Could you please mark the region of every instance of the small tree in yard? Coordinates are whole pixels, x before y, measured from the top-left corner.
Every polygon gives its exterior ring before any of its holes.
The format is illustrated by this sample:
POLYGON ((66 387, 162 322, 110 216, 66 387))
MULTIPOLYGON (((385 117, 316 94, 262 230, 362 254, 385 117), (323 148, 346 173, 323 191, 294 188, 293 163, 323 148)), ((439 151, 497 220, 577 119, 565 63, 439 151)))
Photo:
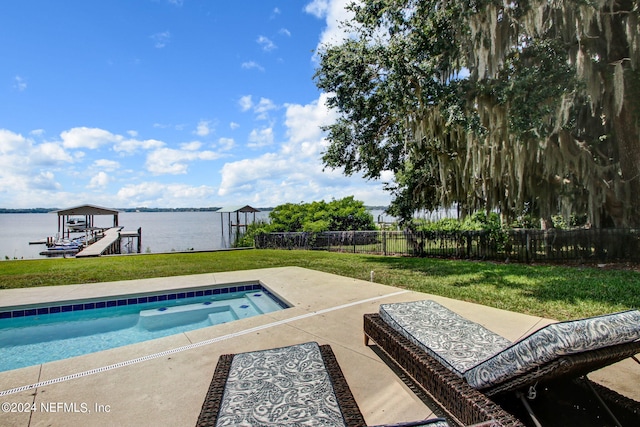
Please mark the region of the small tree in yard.
POLYGON ((363 202, 355 200, 352 195, 339 200, 333 200, 329 203, 322 201, 318 202, 294 204, 290 203, 277 206, 269 215, 270 219, 269 231, 308 231, 313 232, 328 231, 371 230, 375 229, 374 217, 366 209, 363 202))
POLYGON ((376 229, 373 217, 361 201, 355 200, 352 195, 341 199, 328 202, 323 201, 297 204, 288 203, 277 206, 269 213, 269 223, 263 222, 251 224, 239 244, 245 246, 252 246, 255 235, 262 233, 277 232, 312 232, 335 231, 372 230, 376 229))

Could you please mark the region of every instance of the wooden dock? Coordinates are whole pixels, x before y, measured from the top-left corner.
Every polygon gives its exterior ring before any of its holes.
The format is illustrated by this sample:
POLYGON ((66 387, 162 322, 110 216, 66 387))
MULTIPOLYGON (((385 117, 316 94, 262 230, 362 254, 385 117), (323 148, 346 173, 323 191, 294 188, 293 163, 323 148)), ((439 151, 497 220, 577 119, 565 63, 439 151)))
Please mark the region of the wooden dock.
POLYGON ((120 253, 120 231, 123 227, 121 226, 110 228, 104 231, 104 237, 98 240, 94 243, 88 246, 76 254, 76 258, 89 257, 98 257, 102 255, 113 254, 120 253))

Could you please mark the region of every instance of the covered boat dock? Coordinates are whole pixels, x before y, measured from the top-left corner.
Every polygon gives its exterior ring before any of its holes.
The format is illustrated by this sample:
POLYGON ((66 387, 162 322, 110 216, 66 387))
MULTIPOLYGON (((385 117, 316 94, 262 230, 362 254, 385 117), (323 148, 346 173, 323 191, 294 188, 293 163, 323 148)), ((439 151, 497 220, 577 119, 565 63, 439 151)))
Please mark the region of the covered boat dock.
POLYGON ((228 222, 227 228, 228 234, 228 242, 230 246, 231 244, 234 226, 236 230, 236 237, 240 236, 242 232, 241 229, 244 229, 245 233, 249 224, 248 219, 248 214, 253 214, 251 223, 255 222, 255 214, 261 211, 248 205, 243 206, 235 206, 223 207, 216 211, 216 212, 221 214, 221 232, 224 243, 224 233, 225 223, 224 219, 226 214, 228 222), (241 213, 244 214, 244 222, 241 224, 241 213), (234 224, 233 217, 235 215, 235 222, 234 224))
POLYGON ((112 209, 91 205, 82 205, 75 207, 55 211, 58 216, 58 232, 60 236, 65 236, 65 231, 67 238, 71 231, 68 226, 69 221, 73 218, 82 217, 84 220, 86 229, 90 230, 94 228, 94 216, 99 215, 109 215, 113 216, 113 227, 118 227, 118 217, 119 211, 112 209))
MULTIPOLYGON (((105 255, 122 253, 122 239, 126 239, 126 244, 130 251, 134 248, 134 240, 137 240, 136 250, 140 254, 141 244, 141 228, 134 232, 122 232, 123 227, 119 225, 119 211, 94 205, 82 205, 76 207, 54 211, 58 216, 58 236, 69 239, 71 232, 84 232, 87 236, 83 247, 77 248, 73 251, 76 257, 94 257, 105 255), (97 215, 113 216, 113 222, 111 226, 103 226, 97 227, 93 218, 97 215), (74 224, 74 228, 70 228, 71 220, 74 224), (81 226, 77 227, 79 222, 81 226)), ((45 251, 47 255, 56 255, 60 253, 60 249, 45 251)))

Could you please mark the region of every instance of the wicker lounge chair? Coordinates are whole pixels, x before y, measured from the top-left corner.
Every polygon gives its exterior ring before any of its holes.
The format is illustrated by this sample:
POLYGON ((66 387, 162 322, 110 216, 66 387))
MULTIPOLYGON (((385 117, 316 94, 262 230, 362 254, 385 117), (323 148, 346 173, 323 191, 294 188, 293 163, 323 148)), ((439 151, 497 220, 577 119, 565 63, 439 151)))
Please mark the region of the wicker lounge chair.
POLYGON ((493 419, 498 425, 522 425, 519 421, 504 411, 492 398, 510 391, 518 391, 540 382, 554 380, 564 376, 575 378, 634 355, 640 351, 640 312, 636 310, 574 321, 551 324, 514 343, 454 313, 433 301, 415 301, 415 302, 381 305, 379 314, 365 314, 364 319, 365 346, 371 340, 395 363, 403 370, 460 425, 471 424, 493 419))
MULTIPOLYGON (((222 355, 219 359, 196 426, 269 426, 308 425, 362 427, 366 424, 332 351, 330 346, 311 342, 287 347, 246 353, 222 355)), ((438 418, 415 422, 396 424, 392 426, 413 426, 448 427, 446 419, 438 418)))

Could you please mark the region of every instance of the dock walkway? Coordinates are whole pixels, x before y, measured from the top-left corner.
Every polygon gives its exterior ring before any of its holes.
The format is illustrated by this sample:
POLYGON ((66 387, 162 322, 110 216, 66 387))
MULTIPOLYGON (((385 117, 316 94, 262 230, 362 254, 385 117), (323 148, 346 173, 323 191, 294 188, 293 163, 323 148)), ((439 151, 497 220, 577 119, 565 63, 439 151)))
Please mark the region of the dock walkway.
POLYGON ((104 237, 75 254, 76 258, 87 257, 97 257, 107 253, 119 253, 120 237, 120 231, 123 227, 120 226, 107 229, 104 233, 104 237))

